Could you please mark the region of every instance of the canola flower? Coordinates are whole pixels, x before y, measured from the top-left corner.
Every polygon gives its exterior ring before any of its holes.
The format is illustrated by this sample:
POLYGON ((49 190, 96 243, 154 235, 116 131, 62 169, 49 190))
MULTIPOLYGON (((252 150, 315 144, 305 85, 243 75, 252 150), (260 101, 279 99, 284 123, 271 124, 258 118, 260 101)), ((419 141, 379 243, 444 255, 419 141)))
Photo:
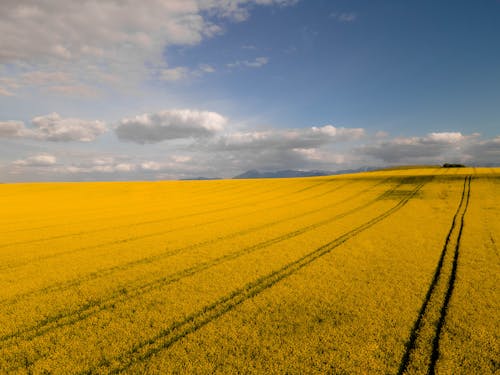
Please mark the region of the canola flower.
POLYGON ((292 179, 147 182, 10 184, 0 185, 0 201, 4 215, 0 219, 0 373, 237 373, 494 373, 499 371, 498 295, 500 215, 500 169, 481 168, 387 170, 351 175, 292 179))

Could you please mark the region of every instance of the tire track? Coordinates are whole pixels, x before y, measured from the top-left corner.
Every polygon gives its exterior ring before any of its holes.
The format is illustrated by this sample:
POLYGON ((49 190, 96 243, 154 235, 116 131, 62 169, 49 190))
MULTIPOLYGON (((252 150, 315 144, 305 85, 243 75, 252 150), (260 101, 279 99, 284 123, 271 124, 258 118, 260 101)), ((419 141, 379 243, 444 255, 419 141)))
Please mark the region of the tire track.
MULTIPOLYGON (((183 230, 214 223, 228 219, 226 217, 214 220, 210 222, 205 222, 172 229, 159 231, 141 235, 128 237, 92 245, 46 255, 14 263, 4 264, 0 266, 0 270, 10 270, 30 264, 39 261, 56 258, 62 255, 66 255, 88 250, 130 242, 162 235, 175 232, 176 231, 183 230)), ((215 209, 203 212, 194 213, 172 218, 149 221, 147 224, 155 223, 177 219, 183 219, 191 217, 222 212, 235 209, 254 205, 255 201, 234 206, 215 209)), ((294 195, 298 193, 297 191, 276 197, 271 197, 267 199, 258 201, 259 203, 263 203, 285 197, 290 195, 294 195)), ((278 208, 286 206, 290 204, 290 201, 285 204, 274 208, 278 208)), ((74 234, 67 236, 58 236, 58 238, 75 236, 74 234)), ((244 213, 236 217, 248 215, 248 213, 244 213)), ((126 225, 123 227, 129 227, 135 225, 126 225)), ((80 234, 91 233, 89 232, 84 232, 80 234)), ((119 227, 115 227, 112 229, 119 229, 119 227)), ((348 184, 346 182, 342 187, 348 184)), ((38 242, 37 240, 29 242, 38 242)), ((273 190, 268 190, 267 193, 273 190)), ((106 231, 104 230, 96 230, 99 231, 106 231)), ((337 189, 332 189, 333 191, 337 189)))
MULTIPOLYGON (((19 241, 3 244, 0 245, 0 249, 3 248, 12 246, 29 244, 65 238, 102 232, 110 230, 133 227, 170 221, 193 217, 194 216, 201 216, 215 212, 219 212, 225 210, 230 210, 248 205, 249 206, 256 203, 255 202, 251 202, 244 205, 240 205, 214 209, 200 212, 195 212, 190 214, 165 218, 143 221, 137 223, 106 227, 92 230, 69 233, 30 240, 19 241)), ((256 194, 252 194, 252 198, 266 194, 274 191, 276 189, 273 188, 268 190, 262 191, 256 194)), ((259 201, 259 203, 274 200, 281 197, 274 197, 259 201)), ((205 207, 207 203, 196 206, 192 206, 189 208, 205 207)), ((149 213, 160 213, 165 211, 165 209, 161 210, 156 210, 149 213)), ((239 197, 228 202, 240 201, 239 197)), ((291 193, 291 194, 295 194, 301 191, 299 191, 291 193)), ((218 205, 220 203, 214 203, 214 205, 218 205)), ((321 185, 322 183, 316 184, 321 185)))
MULTIPOLYGON (((206 195, 209 195, 212 191, 223 192, 231 191, 232 194, 237 193, 241 194, 250 191, 252 191, 253 187, 247 188, 249 186, 234 184, 222 188, 218 190, 216 186, 208 191, 202 191, 203 195, 197 195, 199 191, 193 191, 189 194, 196 196, 195 202, 199 201, 204 199, 206 195)), ((99 208, 83 212, 86 215, 91 215, 95 213, 111 212, 114 213, 117 208, 121 208, 121 206, 110 206, 105 209, 99 208)), ((60 226, 60 222, 55 224, 33 227, 22 229, 18 229, 10 231, 2 232, 2 234, 22 231, 27 230, 32 230, 41 229, 60 226)), ((78 224, 95 220, 95 215, 91 218, 75 222, 71 224, 78 224)), ((21 220, 19 221, 2 223, 2 225, 11 224, 18 225, 27 221, 25 220, 21 220)), ((111 220, 118 217, 134 216, 136 214, 132 212, 126 215, 114 216, 107 218, 111 220)), ((170 206, 167 204, 160 210, 154 210, 147 213, 163 212, 170 206)), ((188 206, 191 208, 205 207, 206 203, 199 204, 188 206)), ((60 220, 60 215, 50 217, 50 220, 60 220)), ((168 196, 168 190, 163 195, 168 196)), ((163 198, 159 194, 157 199, 163 198)), ((183 199, 187 199, 187 197, 183 197, 183 199)))
POLYGON ((183 338, 217 319, 246 301, 254 297, 310 264, 319 258, 324 256, 350 239, 381 221, 399 210, 422 188, 425 183, 421 183, 410 194, 399 201, 396 205, 372 219, 351 230, 322 246, 279 269, 257 279, 206 306, 182 320, 174 323, 154 336, 136 345, 116 358, 99 363, 96 367, 85 370, 83 374, 93 374, 97 373, 116 374, 128 370, 132 365, 143 361, 168 348, 183 338))
MULTIPOLYGON (((77 278, 68 281, 55 283, 40 289, 32 290, 24 293, 18 294, 8 299, 0 300, 0 303, 7 305, 12 304, 24 298, 40 294, 63 291, 80 285, 86 282, 103 277, 109 276, 120 271, 124 271, 136 266, 147 264, 173 256, 185 251, 196 249, 205 246, 210 245, 223 240, 233 239, 266 228, 283 223, 289 220, 300 218, 306 215, 318 212, 326 208, 330 208, 344 203, 357 196, 365 193, 382 184, 386 183, 389 179, 385 179, 377 183, 351 195, 337 202, 287 218, 270 223, 263 224, 213 239, 199 242, 194 244, 179 248, 165 251, 146 257, 134 260, 129 262, 86 274, 77 278)), ((304 198, 296 202, 297 203, 322 196, 337 190, 346 185, 346 184, 310 198, 304 198)), ((210 222, 206 222, 200 225, 212 224, 227 219, 223 218, 210 222)), ((268 210, 268 208, 263 208, 249 213, 252 214, 268 210)), ((281 208, 289 205, 289 202, 273 208, 281 208)), ((397 188, 399 184, 391 189, 397 188)))
POLYGON ((437 361, 439 357, 439 341, 442 329, 444 324, 449 303, 453 290, 456 276, 460 246, 460 242, 464 225, 464 219, 469 205, 471 185, 471 176, 465 177, 459 205, 453 217, 451 226, 444 243, 436 269, 417 318, 412 328, 398 371, 399 375, 407 373, 421 373, 434 374, 437 361), (449 252, 454 245, 453 255, 449 252))
MULTIPOLYGON (((221 256, 217 258, 200 263, 188 268, 169 275, 164 276, 135 287, 125 289, 122 287, 106 297, 96 301, 92 301, 75 310, 68 312, 62 312, 48 317, 40 321, 34 326, 24 328, 12 333, 0 337, 0 347, 5 346, 5 342, 14 339, 31 340, 46 333, 59 328, 73 324, 79 321, 90 317, 117 304, 161 288, 228 261, 236 259, 240 257, 293 238, 333 222, 374 204, 379 200, 379 196, 363 204, 329 218, 287 233, 221 256)), ((188 246, 175 250, 177 253, 187 250, 192 250, 196 246, 188 246)), ((268 227, 271 224, 263 224, 260 229, 268 227)), ((397 189, 400 185, 396 185, 389 190, 397 189)), ((281 221, 291 220, 293 218, 288 218, 281 221)), ((216 240, 210 243, 217 242, 216 240)))

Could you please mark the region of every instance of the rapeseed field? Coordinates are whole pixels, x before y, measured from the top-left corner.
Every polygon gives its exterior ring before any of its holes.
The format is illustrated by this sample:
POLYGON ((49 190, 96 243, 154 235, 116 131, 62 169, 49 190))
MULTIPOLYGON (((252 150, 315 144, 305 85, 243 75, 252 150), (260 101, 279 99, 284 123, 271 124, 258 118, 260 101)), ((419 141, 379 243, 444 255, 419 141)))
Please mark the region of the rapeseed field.
POLYGON ((141 182, 0 184, 0 373, 38 374, 191 373, 473 374, 492 374, 500 372, 500 291, 500 168, 422 168, 386 170, 341 176, 283 179, 141 182))

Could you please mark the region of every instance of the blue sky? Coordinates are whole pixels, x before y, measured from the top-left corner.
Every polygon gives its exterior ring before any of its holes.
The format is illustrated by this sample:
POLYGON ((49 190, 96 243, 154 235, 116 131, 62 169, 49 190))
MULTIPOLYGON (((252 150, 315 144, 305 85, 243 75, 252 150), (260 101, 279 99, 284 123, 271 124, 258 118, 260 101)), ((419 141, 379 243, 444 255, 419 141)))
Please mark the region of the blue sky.
POLYGON ((7 181, 44 180, 95 180, 180 178, 200 175, 229 177, 249 169, 336 169, 399 164, 461 162, 472 164, 500 163, 500 1, 414 1, 298 0, 182 0, 152 1, 145 5, 126 1, 118 8, 110 0, 96 3, 53 0, 43 3, 27 0, 0 4, 0 135, 0 179, 7 181))
MULTIPOLYGON (((247 116, 263 111, 272 123, 283 122, 283 126, 300 126, 332 120, 348 125, 382 127, 409 135, 413 127, 420 127, 422 131, 434 131, 437 126, 452 130, 458 127, 495 135, 495 126, 500 118, 500 110, 497 105, 500 100, 500 48, 496 36, 500 35, 500 4, 496 2, 424 1, 413 2, 331 1, 303 1, 294 6, 280 9, 256 8, 247 22, 226 25, 229 32, 193 48, 171 49, 169 57, 174 64, 187 65, 204 61, 216 66, 222 66, 231 59, 250 60, 259 54, 269 57, 269 64, 261 71, 249 70, 224 71, 199 83, 202 90, 222 99, 234 96, 240 98, 237 115, 242 113, 247 116), (478 120, 478 116, 482 117, 481 124, 471 124, 478 120)), ((203 94, 196 99, 203 101, 203 94)))

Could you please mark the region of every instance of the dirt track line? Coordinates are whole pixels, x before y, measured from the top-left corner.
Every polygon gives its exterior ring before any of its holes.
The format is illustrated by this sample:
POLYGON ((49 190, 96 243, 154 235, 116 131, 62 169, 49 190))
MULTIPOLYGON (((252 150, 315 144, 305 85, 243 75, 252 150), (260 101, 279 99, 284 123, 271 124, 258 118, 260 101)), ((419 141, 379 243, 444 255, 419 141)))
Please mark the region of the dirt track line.
MULTIPOLYGON (((196 195, 196 202, 204 199, 205 195, 214 190, 218 192, 224 192, 231 191, 230 197, 236 193, 241 194, 249 192, 253 194, 255 187, 242 185, 230 185, 232 186, 222 188, 218 190, 215 188, 203 192, 203 195, 196 195)), ((11 231, 1 232, 0 234, 16 232, 27 230, 32 230, 41 229, 60 226, 60 222, 56 224, 48 225, 13 230, 11 231)), ((323 184, 335 181, 334 179, 326 179, 300 190, 285 194, 294 194, 306 189, 314 188, 323 184)), ((108 207, 105 212, 102 208, 84 212, 85 215, 89 215, 95 212, 97 213, 110 212, 115 212, 117 207, 108 207)), ((132 212, 125 215, 106 217, 107 220, 112 220, 116 218, 135 216, 137 213, 132 212)), ((197 203, 186 207, 190 209, 202 208, 207 206, 206 203, 197 203)), ((161 208, 146 212, 147 213, 155 213, 164 212, 170 206, 167 204, 161 208)), ((73 225, 95 220, 95 215, 91 218, 70 223, 73 225)), ((275 187, 258 192, 257 195, 265 194, 274 191, 275 187)), ((239 200, 237 197, 228 202, 234 202, 239 200)), ((212 205, 219 206, 221 202, 216 202, 212 205)), ((60 216, 54 216, 49 219, 58 219, 60 216)), ((6 224, 17 224, 15 222, 6 224)), ((198 193, 194 191, 191 193, 195 194, 198 193)), ((186 196, 182 199, 186 200, 186 196)), ((170 219, 176 218, 175 216, 170 219)), ((226 204, 228 201, 224 201, 226 204)))
POLYGON ((465 216, 469 205, 471 188, 470 188, 472 176, 468 176, 468 182, 467 197, 464 210, 461 216, 458 236, 456 242, 453 260, 452 270, 449 278, 448 285, 444 301, 440 311, 440 316, 433 341, 432 349, 431 362, 428 369, 428 374, 434 375, 437 362, 439 358, 439 347, 442 329, 445 323, 449 305, 454 289, 456 277, 460 247, 460 243, 465 222, 465 216))
MULTIPOLYGON (((84 212, 85 215, 91 215, 97 213, 101 214, 104 212, 115 212, 117 208, 121 207, 123 206, 116 205, 112 206, 108 206, 104 211, 103 208, 98 208, 90 210, 84 212)), ((57 223, 56 224, 39 226, 22 229, 11 230, 0 233, 0 234, 16 232, 26 230, 34 230, 58 226, 61 224, 57 223)), ((33 222, 33 219, 29 220, 24 219, 24 220, 9 221, 0 223, 0 225, 18 225, 24 223, 28 223, 33 222)), ((235 190, 240 186, 237 185, 232 185, 228 187, 220 190, 220 191, 235 190)), ((60 220, 60 215, 56 215, 58 216, 44 217, 44 219, 56 220, 60 220)), ((72 222, 72 224, 76 224, 86 222, 93 219, 89 219, 72 222)), ((203 205, 194 205, 189 208, 203 207, 203 205)), ((130 213, 125 216, 134 216, 134 213, 130 213)), ((110 219, 114 217, 122 217, 123 215, 118 216, 112 216, 110 219)), ((201 196, 197 195, 198 199, 202 199, 201 196)), ((198 193, 198 191, 194 191, 191 193, 198 193)), ((250 189, 244 189, 245 192, 250 189)), ((215 188, 208 191, 216 190, 215 188)), ((206 190, 203 194, 207 194, 206 190)), ((162 197, 158 196, 158 200, 162 197)), ((151 212, 158 212, 156 210, 151 212)), ((92 217, 95 218, 95 216, 92 217)))
MULTIPOLYGON (((85 231, 75 232, 23 241, 18 241, 2 244, 0 244, 0 249, 8 247, 42 242, 83 235, 96 233, 123 228, 129 228, 138 226, 158 223, 188 218, 195 216, 200 216, 212 213, 224 211, 242 207, 254 205, 254 201, 243 204, 208 210, 209 211, 195 212, 186 215, 176 216, 158 219, 120 225, 106 227, 85 231)), ((269 193, 274 191, 274 188, 268 190, 262 191, 256 194, 252 194, 252 198, 269 193)), ((283 197, 272 197, 267 199, 258 201, 260 203, 281 198, 283 197)), ((305 189, 302 189, 297 191, 285 194, 283 196, 296 194, 305 189)), ((325 183, 324 181, 307 188, 315 187, 325 183)), ((236 198, 228 202, 231 203, 242 199, 236 198)), ((156 210, 152 212, 164 212, 165 209, 161 210, 156 210)), ((203 207, 203 205, 198 206, 203 207)), ((197 206, 192 206, 192 208, 197 206)))
MULTIPOLYGON (((179 254, 181 252, 198 248, 203 246, 210 245, 216 242, 224 240, 231 239, 282 223, 286 221, 296 219, 306 215, 318 212, 326 208, 330 208, 343 203, 359 195, 364 193, 385 182, 385 180, 378 183, 337 202, 312 210, 307 211, 300 214, 270 223, 260 225, 213 239, 199 242, 183 247, 165 251, 146 257, 135 260, 122 264, 86 274, 80 277, 64 282, 55 283, 40 289, 33 290, 19 294, 7 299, 1 300, 0 303, 7 304, 11 304, 22 298, 24 298, 38 294, 43 294, 56 291, 62 291, 89 281, 102 277, 108 276, 119 271, 123 271, 138 265, 147 264, 179 254)), ((294 203, 297 203, 313 199, 335 191, 343 187, 348 184, 343 185, 309 198, 304 198, 294 203)), ((194 228, 201 225, 205 225, 227 220, 228 218, 223 218, 183 228, 183 229, 194 228)), ((245 214, 254 214, 263 211, 267 211, 269 208, 263 208, 245 214)), ((275 207, 274 209, 288 206, 289 202, 275 207)), ((228 219, 234 220, 242 215, 240 215, 228 219)), ((83 250, 91 249, 87 247, 83 250)), ((82 248, 77 249, 82 251, 82 248)), ((114 240, 112 244, 116 243, 114 240)))
POLYGON ((291 275, 310 264, 317 259, 329 253, 351 238, 376 224, 399 210, 421 189, 424 184, 419 184, 410 194, 390 209, 330 242, 275 271, 247 284, 244 288, 237 289, 213 303, 188 316, 183 320, 174 323, 153 337, 134 346, 130 350, 123 353, 118 357, 104 363, 99 363, 97 367, 89 369, 82 373, 89 374, 99 373, 116 374, 125 371, 130 368, 133 364, 144 361, 156 354, 168 348, 178 341, 225 314, 244 302, 256 296, 291 275))
POLYGON ((453 290, 457 267, 460 243, 464 222, 464 218, 469 204, 471 176, 465 177, 459 205, 453 217, 452 222, 444 243, 438 263, 428 290, 411 331, 398 371, 399 375, 407 373, 422 372, 425 364, 427 374, 434 374, 435 365, 439 355, 439 337, 445 320, 448 304, 453 290), (453 258, 449 252, 453 243, 455 244, 453 258), (449 276, 447 283, 445 279, 448 272, 449 276), (456 225, 460 219, 460 226, 456 225))
MULTIPOLYGON (((20 339, 29 340, 42 335, 48 332, 65 326, 70 325, 94 315, 115 305, 168 285, 225 262, 236 259, 242 256, 298 236, 342 218, 370 206, 379 200, 379 196, 356 207, 322 221, 306 226, 294 231, 263 241, 259 243, 202 263, 197 264, 189 268, 180 271, 151 281, 133 288, 128 288, 124 293, 124 288, 120 288, 107 297, 97 301, 93 301, 86 304, 75 310, 65 313, 59 313, 45 318, 34 325, 0 337, 1 344, 12 339, 20 339)), ((192 249, 193 245, 176 250, 177 252, 188 249, 192 249)), ((400 185, 396 185, 387 191, 397 189, 400 185)), ((271 224, 266 224, 259 227, 269 227, 271 224)), ((289 218, 281 221, 289 220, 293 218, 289 218)), ((296 216, 306 216, 304 214, 296 216)), ((333 204, 329 206, 334 206, 337 204, 333 204)), ((312 211, 319 211, 320 209, 312 211)))
MULTIPOLYGON (((60 256, 71 254, 87 250, 95 249, 107 246, 130 242, 163 235, 163 234, 172 233, 176 231, 183 230, 214 223, 221 221, 228 220, 225 216, 224 218, 218 219, 208 222, 204 222, 192 225, 149 233, 138 236, 134 236, 118 239, 97 244, 59 252, 14 263, 4 264, 0 266, 0 270, 10 270, 40 261, 56 258, 60 256)), ((234 206, 212 210, 200 213, 195 213, 173 218, 163 219, 156 222, 165 221, 170 221, 174 219, 184 219, 190 217, 232 210, 238 208, 250 206, 256 202, 252 202, 234 206)), ((259 201, 259 203, 274 200, 290 195, 296 194, 298 192, 292 192, 279 197, 274 197, 264 200, 259 201)), ((278 208, 286 206, 290 204, 288 201, 287 203, 273 208, 278 208)), ((250 214, 248 213, 244 213, 235 217, 239 217, 250 214)), ((65 235, 57 237, 59 238, 68 237, 65 235)), ((91 233, 89 232, 84 232, 79 234, 91 233)), ((30 242, 40 242, 35 240, 30 242)), ((70 237, 75 234, 68 236, 70 237)), ((346 185, 345 183, 342 187, 346 185)), ((332 189, 333 191, 337 189, 332 189)))

